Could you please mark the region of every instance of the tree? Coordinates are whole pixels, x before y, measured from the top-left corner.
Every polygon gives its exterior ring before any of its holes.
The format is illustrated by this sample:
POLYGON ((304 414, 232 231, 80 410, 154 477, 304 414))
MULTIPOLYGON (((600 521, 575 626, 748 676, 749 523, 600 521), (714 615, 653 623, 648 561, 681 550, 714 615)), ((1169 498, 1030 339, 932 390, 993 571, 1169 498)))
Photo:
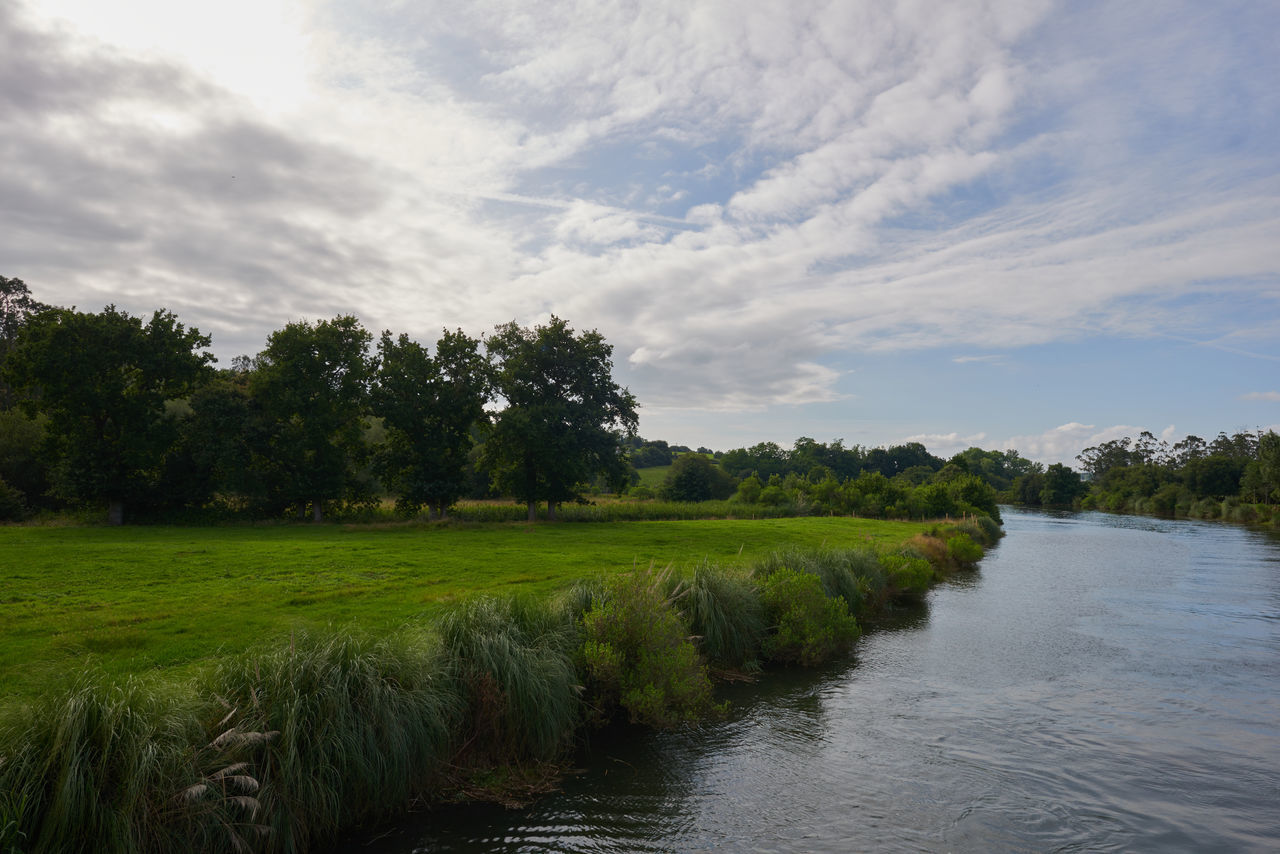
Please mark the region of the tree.
POLYGON ((485 343, 489 354, 494 360, 494 389, 508 404, 497 417, 482 454, 498 485, 528 506, 530 520, 534 520, 536 502, 547 500, 549 516, 553 518, 555 505, 566 500, 580 500, 582 486, 600 475, 619 482, 627 475, 627 459, 617 429, 627 436, 633 435, 638 422, 633 395, 612 380, 612 347, 594 330, 575 335, 565 320, 553 316, 547 325, 527 329, 513 322, 499 325, 485 343))
POLYGON ((1136 462, 1134 452, 1130 450, 1131 438, 1126 437, 1122 439, 1112 440, 1084 449, 1077 457, 1085 470, 1091 474, 1095 481, 1101 480, 1111 469, 1128 466, 1136 462))
POLYGON ((440 516, 469 490, 468 455, 473 445, 472 427, 485 419, 484 405, 489 399, 488 363, 479 351, 479 342, 460 331, 444 332, 438 342, 434 359, 426 348, 402 335, 394 341, 390 332, 384 332, 379 343, 379 367, 372 397, 374 414, 382 418, 388 435, 375 466, 387 486, 398 494, 397 505, 402 511, 415 512, 424 504, 433 507, 440 516))
MULTIPOLYGON (((0 276, 0 365, 4 362, 7 354, 15 344, 20 330, 29 318, 51 307, 32 299, 28 286, 20 279, 0 276)), ((0 411, 11 409, 16 405, 16 398, 7 384, 0 380, 0 411)))
POLYGON ((201 351, 211 340, 194 328, 186 329, 172 313, 158 309, 147 324, 111 305, 97 315, 53 308, 27 318, 6 362, 6 378, 13 388, 25 394, 23 405, 32 413, 39 411, 47 416, 50 448, 56 458, 55 487, 66 497, 86 502, 106 501, 111 523, 122 524, 125 504, 143 497, 159 477, 159 464, 177 436, 176 420, 166 414, 166 401, 187 396, 208 374, 213 355, 201 351))
POLYGON ((736 491, 733 479, 705 455, 698 453, 687 453, 678 457, 667 474, 660 492, 662 499, 670 501, 695 502, 726 499, 736 491))
POLYGON ((372 337, 353 316, 340 316, 328 321, 291 323, 269 335, 266 349, 256 358, 249 388, 265 417, 270 436, 262 464, 271 487, 287 503, 303 509, 310 502, 314 521, 322 521, 324 502, 345 496, 355 484, 355 467, 364 457, 363 429, 374 366, 366 353, 372 337))
POLYGON ((1061 463, 1054 463, 1048 467, 1043 476, 1043 483, 1040 496, 1041 504, 1048 506, 1069 506, 1088 489, 1082 481, 1079 474, 1061 463))

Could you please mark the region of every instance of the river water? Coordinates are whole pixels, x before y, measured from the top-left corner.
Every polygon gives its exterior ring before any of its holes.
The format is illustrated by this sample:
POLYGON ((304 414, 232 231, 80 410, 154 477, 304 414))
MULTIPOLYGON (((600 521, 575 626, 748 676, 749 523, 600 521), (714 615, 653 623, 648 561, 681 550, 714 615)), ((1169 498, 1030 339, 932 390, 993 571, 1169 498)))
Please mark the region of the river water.
POLYGON ((827 670, 771 672, 761 683, 729 691, 734 710, 728 720, 689 731, 598 738, 563 791, 521 811, 483 806, 443 808, 411 816, 376 839, 350 843, 345 850, 395 854, 414 852, 602 852, 681 851, 778 852, 932 851, 1280 851, 1280 536, 1228 525, 1105 515, 1033 513, 1004 508, 1007 536, 975 572, 936 587, 925 606, 901 615, 862 637, 853 660, 827 670))

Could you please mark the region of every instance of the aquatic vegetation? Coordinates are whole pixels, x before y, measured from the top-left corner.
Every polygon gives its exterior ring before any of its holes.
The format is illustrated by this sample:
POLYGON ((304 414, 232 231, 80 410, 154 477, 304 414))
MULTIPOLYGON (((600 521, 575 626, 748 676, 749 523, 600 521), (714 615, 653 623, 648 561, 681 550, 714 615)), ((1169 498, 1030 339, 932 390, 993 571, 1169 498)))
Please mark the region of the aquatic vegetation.
POLYGON ((853 642, 861 634, 856 621, 850 614, 846 601, 841 597, 832 598, 825 594, 818 576, 783 566, 765 577, 762 584, 762 601, 772 629, 763 642, 763 651, 770 660, 812 665, 828 659, 853 642))
POLYGON ((660 727, 668 727, 723 712, 723 706, 715 702, 708 672, 689 636, 689 631, 667 593, 664 573, 647 570, 621 574, 610 578, 582 619, 583 635, 581 658, 586 679, 587 701, 596 720, 609 720, 616 706, 626 711, 631 722, 660 727))
POLYGON ((485 597, 467 601, 445 612, 436 623, 443 648, 467 706, 463 735, 468 761, 519 761, 526 758, 549 759, 559 755, 570 741, 580 720, 579 681, 571 656, 578 639, 573 620, 544 600, 521 597, 485 597))
POLYGON ((708 660, 727 667, 747 670, 756 669, 761 642, 768 628, 758 587, 743 574, 704 564, 696 568, 683 593, 676 603, 694 635, 698 638, 700 650, 708 660))

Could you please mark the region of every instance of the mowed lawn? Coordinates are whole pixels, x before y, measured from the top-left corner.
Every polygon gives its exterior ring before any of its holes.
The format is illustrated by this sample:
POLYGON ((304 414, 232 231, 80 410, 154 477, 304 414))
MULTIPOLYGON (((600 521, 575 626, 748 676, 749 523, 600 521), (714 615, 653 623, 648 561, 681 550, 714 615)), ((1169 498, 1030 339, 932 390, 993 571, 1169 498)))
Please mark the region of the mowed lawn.
POLYGON ((593 575, 653 565, 687 571, 704 560, 723 565, 742 563, 787 545, 889 547, 928 527, 922 523, 823 518, 657 522, 347 526, 278 525, 211 527, 0 527, 0 697, 19 700, 65 683, 86 666, 96 665, 111 673, 136 673, 193 665, 264 642, 287 642, 291 633, 308 627, 351 626, 374 632, 397 628, 464 596, 517 592, 547 596, 593 575))

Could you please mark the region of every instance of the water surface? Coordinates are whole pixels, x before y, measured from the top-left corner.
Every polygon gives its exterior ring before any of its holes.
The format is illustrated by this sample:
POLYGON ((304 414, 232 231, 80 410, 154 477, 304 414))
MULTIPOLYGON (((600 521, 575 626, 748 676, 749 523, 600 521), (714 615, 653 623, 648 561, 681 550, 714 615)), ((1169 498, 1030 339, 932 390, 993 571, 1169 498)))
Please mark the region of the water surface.
POLYGON ((411 816, 375 839, 350 843, 345 850, 397 854, 413 852, 611 852, 672 851, 791 852, 908 851, 1280 851, 1280 537, 1230 525, 1089 514, 1030 513, 1005 508, 1007 536, 975 572, 935 588, 926 606, 903 614, 861 639, 854 660, 823 671, 776 671, 759 684, 730 691, 735 710, 728 721, 687 731, 595 740, 580 776, 528 810, 455 806, 411 816))

